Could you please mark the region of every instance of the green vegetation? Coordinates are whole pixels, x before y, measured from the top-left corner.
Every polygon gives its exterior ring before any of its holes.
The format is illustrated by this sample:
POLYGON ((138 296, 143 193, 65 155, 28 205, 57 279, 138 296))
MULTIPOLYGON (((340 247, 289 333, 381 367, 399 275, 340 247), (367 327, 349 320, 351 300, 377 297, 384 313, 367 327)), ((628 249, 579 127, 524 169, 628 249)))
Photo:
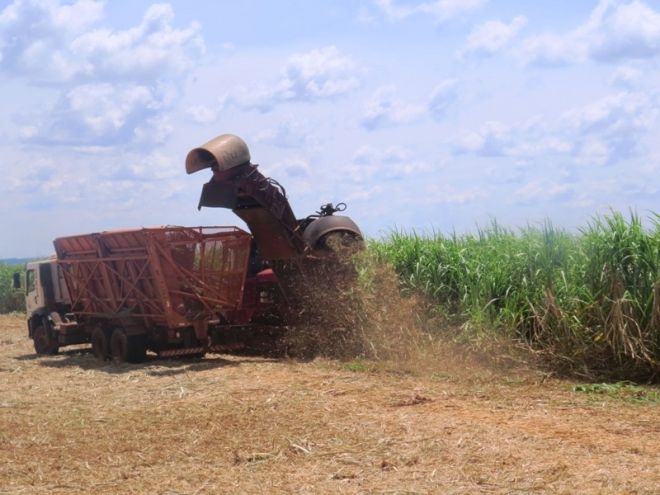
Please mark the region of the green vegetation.
POLYGON ((378 260, 389 262, 398 273, 404 290, 423 293, 439 311, 464 323, 463 328, 492 331, 525 341, 549 359, 555 369, 638 379, 656 377, 660 368, 660 215, 652 215, 650 228, 645 228, 641 219, 633 213, 627 218, 617 213, 595 219, 577 234, 572 234, 546 223, 539 227, 528 227, 516 233, 495 223, 475 235, 421 236, 414 233, 394 232, 387 239, 369 243, 378 260))
POLYGON ((359 361, 354 361, 352 362, 346 363, 344 367, 348 371, 354 372, 357 373, 364 373, 369 371, 369 366, 367 363, 359 361))
POLYGON ((21 272, 25 269, 22 265, 9 265, 0 263, 0 314, 16 311, 24 311, 25 307, 25 302, 24 293, 21 291, 15 291, 13 288, 13 274, 18 271, 21 272))
POLYGON ((645 387, 637 385, 631 382, 624 381, 615 383, 595 383, 574 385, 571 389, 575 392, 585 393, 589 394, 602 395, 613 398, 620 399, 636 403, 660 403, 660 391, 649 387, 645 387))

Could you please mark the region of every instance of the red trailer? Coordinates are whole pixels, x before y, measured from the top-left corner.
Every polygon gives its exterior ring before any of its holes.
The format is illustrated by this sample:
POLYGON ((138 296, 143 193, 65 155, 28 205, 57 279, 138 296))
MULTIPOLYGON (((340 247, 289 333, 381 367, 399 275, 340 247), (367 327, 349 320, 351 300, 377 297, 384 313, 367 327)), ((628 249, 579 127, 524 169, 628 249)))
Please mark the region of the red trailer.
MULTIPOLYGON (((101 359, 112 357, 121 361, 140 361, 148 348, 161 356, 202 355, 208 351, 223 350, 223 333, 250 323, 257 318, 272 311, 276 297, 277 281, 271 271, 251 263, 252 236, 237 227, 163 227, 113 231, 58 238, 54 242, 57 258, 53 261, 57 280, 64 279, 67 291, 60 291, 59 300, 47 305, 51 310, 48 314, 39 316, 31 327, 34 331, 35 345, 41 344, 41 350, 54 350, 63 345, 91 342, 94 354, 101 359)), ((52 282, 41 280, 38 286, 53 286, 52 282)), ((40 273, 51 273, 51 280, 53 271, 40 269, 40 273)))

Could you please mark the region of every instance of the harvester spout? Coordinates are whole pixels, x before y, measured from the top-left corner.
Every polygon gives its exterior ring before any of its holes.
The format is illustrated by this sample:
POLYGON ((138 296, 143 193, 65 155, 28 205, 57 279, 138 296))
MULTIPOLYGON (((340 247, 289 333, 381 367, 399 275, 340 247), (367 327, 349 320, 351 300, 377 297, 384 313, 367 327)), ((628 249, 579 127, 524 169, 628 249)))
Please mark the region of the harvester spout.
POLYGON ((211 168, 215 171, 224 171, 250 162, 250 154, 247 145, 240 137, 230 134, 223 134, 209 141, 201 146, 190 151, 186 158, 186 172, 190 174, 206 168, 211 168))

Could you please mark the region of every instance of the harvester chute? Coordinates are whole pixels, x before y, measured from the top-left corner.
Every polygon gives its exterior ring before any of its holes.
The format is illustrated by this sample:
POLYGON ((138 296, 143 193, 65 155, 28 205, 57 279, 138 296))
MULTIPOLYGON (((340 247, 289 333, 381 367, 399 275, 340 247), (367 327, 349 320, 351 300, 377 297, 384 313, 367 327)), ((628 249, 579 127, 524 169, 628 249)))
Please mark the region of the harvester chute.
POLYGON ((330 204, 323 206, 317 213, 302 219, 296 219, 284 189, 276 180, 266 177, 258 169, 258 165, 250 163, 250 153, 243 139, 230 134, 223 134, 190 151, 186 159, 186 171, 190 174, 209 167, 213 173, 211 180, 203 186, 198 207, 221 207, 230 209, 248 225, 263 258, 270 261, 281 261, 297 259, 324 254, 317 251, 326 247, 325 239, 330 235, 360 242, 363 236, 356 224, 348 217, 333 214, 346 208, 342 202, 343 209, 334 207, 330 204))

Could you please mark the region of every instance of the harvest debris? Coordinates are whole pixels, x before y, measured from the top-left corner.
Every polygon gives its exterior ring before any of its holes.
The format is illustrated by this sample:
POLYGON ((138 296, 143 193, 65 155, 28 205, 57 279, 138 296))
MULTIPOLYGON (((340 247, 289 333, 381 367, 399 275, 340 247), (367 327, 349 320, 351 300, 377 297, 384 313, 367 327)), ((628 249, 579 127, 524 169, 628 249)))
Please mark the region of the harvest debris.
POLYGON ((541 384, 535 375, 513 377, 479 369, 467 375, 450 366, 441 374, 348 371, 342 362, 320 359, 309 362, 213 355, 201 360, 150 360, 140 365, 100 363, 87 352, 74 349, 55 356, 35 358, 21 317, 1 316, 0 321, 4 342, 0 348, 0 387, 3 405, 0 409, 0 493, 57 493, 315 493, 450 492, 455 493, 567 492, 578 493, 655 493, 660 482, 660 431, 655 404, 636 405, 605 397, 572 392, 568 384, 550 379, 541 384), (391 405, 417 396, 434 399, 405 408, 391 405))

